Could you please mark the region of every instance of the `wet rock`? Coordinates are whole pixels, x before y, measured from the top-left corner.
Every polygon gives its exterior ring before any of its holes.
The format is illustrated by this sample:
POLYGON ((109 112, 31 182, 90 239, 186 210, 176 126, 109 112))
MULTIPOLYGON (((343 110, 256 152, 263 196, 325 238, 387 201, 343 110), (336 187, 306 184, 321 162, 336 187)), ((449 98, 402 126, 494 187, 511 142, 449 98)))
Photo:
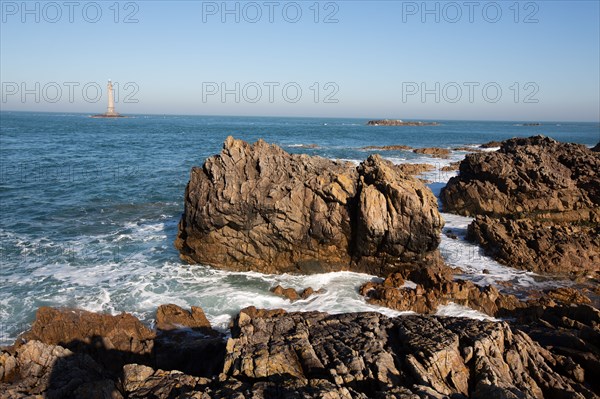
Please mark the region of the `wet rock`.
POLYGON ((270 291, 277 295, 284 297, 292 301, 299 300, 300 296, 296 290, 292 288, 283 288, 282 286, 278 285, 270 289, 270 291))
POLYGON ((422 154, 429 155, 433 157, 443 158, 447 158, 450 154, 450 150, 449 149, 433 147, 431 148, 422 148, 414 149, 413 152, 418 154, 422 154))
POLYGON ((434 255, 443 223, 433 193, 419 181, 402 173, 392 164, 376 155, 371 156, 357 168, 350 164, 304 155, 290 155, 278 147, 260 140, 253 145, 228 137, 220 155, 208 158, 202 168, 193 168, 185 197, 185 211, 180 222, 178 236, 175 243, 183 259, 191 263, 203 263, 222 268, 237 270, 252 270, 268 273, 310 273, 350 270, 382 275, 388 274, 408 262, 421 262, 434 255))
POLYGON ((396 273, 389 276, 381 283, 369 282, 363 285, 360 290, 361 295, 366 296, 369 303, 401 311, 412 311, 425 314, 434 314, 440 305, 446 305, 451 302, 466 306, 492 316, 496 315, 500 309, 507 309, 511 310, 517 307, 523 306, 516 297, 501 293, 493 286, 480 287, 469 281, 453 280, 451 271, 446 268, 438 270, 431 268, 419 268, 410 272, 396 273), (404 278, 417 284, 415 288, 404 286, 404 278))
POLYGON ((455 234, 454 234, 452 230, 448 230, 444 232, 445 235, 450 238, 456 240, 458 239, 458 236, 455 234))
POLYGON ((451 165, 443 166, 441 169, 441 171, 447 172, 460 170, 459 169, 460 161, 456 161, 458 162, 453 162, 449 164, 451 165))
POLYGON ((520 269, 538 272, 576 275, 580 273, 587 273, 592 277, 599 277, 600 271, 600 225, 580 225, 547 221, 533 221, 529 219, 515 220, 504 218, 497 219, 485 216, 478 216, 468 227, 467 239, 474 241, 483 247, 486 253, 502 263, 520 269))

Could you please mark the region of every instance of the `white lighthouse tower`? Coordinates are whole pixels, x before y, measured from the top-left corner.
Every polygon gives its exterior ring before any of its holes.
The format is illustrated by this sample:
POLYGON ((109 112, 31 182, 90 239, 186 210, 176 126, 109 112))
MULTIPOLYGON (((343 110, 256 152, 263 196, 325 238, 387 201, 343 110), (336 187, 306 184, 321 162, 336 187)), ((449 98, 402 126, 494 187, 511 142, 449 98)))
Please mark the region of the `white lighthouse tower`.
POLYGON ((123 116, 115 111, 114 91, 112 82, 109 78, 107 88, 108 101, 107 112, 103 114, 95 115, 91 116, 94 118, 118 118, 123 116))

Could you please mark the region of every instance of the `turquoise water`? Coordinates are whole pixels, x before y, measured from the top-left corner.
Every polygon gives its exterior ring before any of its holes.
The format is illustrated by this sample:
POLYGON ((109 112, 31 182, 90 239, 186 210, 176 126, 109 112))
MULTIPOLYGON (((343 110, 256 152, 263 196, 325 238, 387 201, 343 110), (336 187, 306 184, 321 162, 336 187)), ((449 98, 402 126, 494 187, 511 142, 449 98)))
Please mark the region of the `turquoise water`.
MULTIPOLYGON (((358 162, 369 156, 364 146, 399 144, 421 147, 437 146, 450 148, 519 136, 543 134, 559 140, 594 145, 600 140, 600 125, 596 123, 545 123, 541 126, 524 126, 518 122, 441 121, 441 126, 407 127, 367 127, 363 119, 169 116, 137 116, 125 119, 93 119, 83 114, 62 114, 1 112, 0 117, 0 343, 10 340, 30 322, 38 306, 74 306, 111 312, 129 311, 151 323, 155 307, 163 303, 203 306, 214 325, 225 327, 232 314, 244 306, 282 307, 336 312, 371 309, 355 291, 360 283, 374 277, 352 273, 333 273, 315 276, 267 276, 254 273, 233 273, 182 264, 173 245, 179 218, 183 208, 183 195, 191 167, 202 164, 206 157, 219 152, 225 138, 229 135, 252 142, 260 138, 280 145, 289 152, 303 153, 358 162), (328 287, 328 293, 318 298, 292 304, 269 293, 268 288, 276 283, 292 286, 328 287)), ((446 249, 445 257, 460 265, 476 279, 481 256, 464 257, 467 243, 444 243, 460 247, 446 249)), ((436 160, 406 151, 394 151, 383 154, 394 162, 430 162, 439 167, 464 156, 464 152, 454 152, 450 160, 436 160)), ((437 174, 430 177, 434 191, 442 186, 452 174, 437 174)), ((510 272, 499 268, 498 279, 510 272)), ((457 226, 469 222, 450 218, 457 226)))

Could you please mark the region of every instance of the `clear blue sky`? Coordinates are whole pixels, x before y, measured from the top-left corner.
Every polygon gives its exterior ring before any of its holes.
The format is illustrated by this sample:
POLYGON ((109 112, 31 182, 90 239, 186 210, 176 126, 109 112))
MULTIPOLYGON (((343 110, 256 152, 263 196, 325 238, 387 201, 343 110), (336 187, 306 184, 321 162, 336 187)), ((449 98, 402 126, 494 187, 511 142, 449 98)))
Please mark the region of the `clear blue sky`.
POLYGON ((127 2, 75 2, 71 9, 62 2, 28 2, 25 11, 21 1, 2 1, 1 52, 2 110, 105 112, 107 78, 120 83, 117 110, 123 113, 161 113, 172 114, 327 116, 379 118, 600 121, 600 10, 598 1, 471 2, 349 1, 325 2, 301 1, 296 3, 283 1, 228 2, 226 8, 240 11, 227 14, 222 2, 182 1, 149 1, 127 2), (93 103, 96 83, 103 89, 97 102, 93 103), (221 99, 223 85, 232 92, 221 99), (126 94, 138 103, 123 101, 126 94), (73 99, 69 99, 69 83, 73 88, 73 99), (22 98, 22 88, 32 91, 22 98), (422 99, 422 89, 430 90, 422 99))

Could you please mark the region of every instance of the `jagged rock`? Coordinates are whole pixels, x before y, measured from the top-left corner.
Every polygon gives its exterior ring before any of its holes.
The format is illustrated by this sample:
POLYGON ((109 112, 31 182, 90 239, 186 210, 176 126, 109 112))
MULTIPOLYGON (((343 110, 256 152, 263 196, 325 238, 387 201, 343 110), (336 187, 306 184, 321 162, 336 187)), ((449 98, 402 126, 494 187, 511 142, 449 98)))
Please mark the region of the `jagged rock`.
POLYGON ((600 221, 600 155, 591 151, 585 145, 563 143, 541 136, 526 138, 516 138, 503 142, 499 151, 475 154, 468 154, 461 163, 459 176, 451 178, 441 193, 441 199, 445 211, 466 215, 532 215, 538 218, 554 219, 567 221, 576 220, 600 221))
POLYGON ((123 364, 130 362, 136 362, 145 363, 150 362, 155 334, 131 314, 125 313, 114 316, 107 314, 94 313, 79 309, 40 307, 36 314, 36 318, 30 330, 22 335, 19 339, 25 341, 36 340, 49 345, 59 345, 75 352, 88 353, 104 365, 109 367, 114 371, 119 371, 123 364))
POLYGON ((364 397, 408 397, 417 393, 423 397, 465 396, 480 397, 555 397, 559 395, 576 398, 595 397, 583 384, 572 377, 563 366, 569 366, 565 359, 554 355, 534 342, 524 333, 512 330, 507 324, 464 319, 416 316, 405 316, 391 319, 376 313, 329 315, 316 312, 279 314, 275 316, 238 319, 236 323, 237 332, 228 343, 224 372, 227 377, 248 381, 294 381, 302 387, 317 379, 327 380, 339 387, 351 387, 364 397))
POLYGON ((500 146, 504 143, 500 141, 491 141, 480 145, 479 147, 482 148, 491 148, 502 147, 500 146))
POLYGON ((417 164, 404 163, 396 165, 402 172, 408 175, 417 175, 422 173, 431 171, 435 169, 435 166, 430 164, 425 164, 421 163, 417 164))
POLYGON ((268 144, 261 140, 251 145, 229 136, 220 155, 208 158, 202 168, 193 168, 185 197, 185 211, 180 222, 178 235, 175 244, 183 259, 191 263, 203 263, 218 267, 236 270, 252 270, 268 273, 310 273, 349 270, 385 275, 398 269, 404 262, 421 262, 435 255, 443 220, 438 212, 435 197, 421 182, 400 172, 394 165, 376 155, 371 156, 357 168, 350 164, 304 155, 290 155, 277 146, 268 144))
POLYGON ((180 328, 211 329, 211 326, 202 309, 198 307, 192 306, 190 312, 174 304, 168 304, 159 306, 156 313, 156 327, 160 330, 171 330, 180 328))
POLYGON ((441 169, 441 171, 447 172, 459 170, 460 161, 456 161, 458 162, 453 162, 449 164, 451 165, 443 166, 441 169))
POLYGON ((285 288, 280 285, 271 288, 270 291, 277 295, 284 297, 292 301, 295 301, 299 299, 306 299, 312 295, 321 293, 324 291, 321 289, 316 291, 311 287, 306 288, 300 292, 297 291, 292 288, 285 288))
POLYGON ((501 308, 511 310, 522 305, 516 297, 500 293, 494 286, 480 287, 469 281, 453 280, 450 270, 446 268, 439 270, 432 268, 421 268, 410 271, 406 271, 402 273, 395 273, 387 277, 382 283, 368 282, 360 288, 360 294, 366 296, 369 303, 402 311, 413 311, 426 314, 434 314, 440 305, 445 305, 452 302, 469 307, 492 316, 496 315, 501 308), (405 279, 417 284, 415 288, 407 287, 403 284, 405 279))
POLYGON ((413 152, 415 153, 429 155, 440 158, 446 158, 450 155, 450 150, 443 148, 432 147, 430 148, 422 148, 414 149, 413 152))
POLYGON ((210 396, 202 396, 211 380, 205 378, 189 376, 179 371, 173 371, 155 370, 147 366, 135 364, 129 364, 124 366, 123 371, 123 388, 129 399, 141 398, 197 398, 210 398, 210 396))
POLYGON ((554 222, 534 221, 528 219, 514 220, 503 218, 498 219, 485 216, 478 216, 468 227, 467 239, 475 241, 484 248, 485 252, 499 261, 512 267, 538 272, 567 274, 595 273, 597 278, 600 273, 600 225, 580 225, 554 222))
POLYGON ((6 366, 8 358, 13 366, 10 376, 5 375, 0 381, 0 397, 9 399, 38 397, 59 398, 117 399, 122 397, 109 373, 99 364, 87 354, 73 352, 60 346, 44 344, 38 341, 32 340, 20 346, 14 355, 4 351, 1 356, 6 366))
POLYGON ((583 295, 580 291, 574 288, 568 287, 562 287, 560 288, 552 289, 545 292, 545 295, 555 301, 560 302, 564 304, 590 304, 591 300, 587 296, 583 295))

